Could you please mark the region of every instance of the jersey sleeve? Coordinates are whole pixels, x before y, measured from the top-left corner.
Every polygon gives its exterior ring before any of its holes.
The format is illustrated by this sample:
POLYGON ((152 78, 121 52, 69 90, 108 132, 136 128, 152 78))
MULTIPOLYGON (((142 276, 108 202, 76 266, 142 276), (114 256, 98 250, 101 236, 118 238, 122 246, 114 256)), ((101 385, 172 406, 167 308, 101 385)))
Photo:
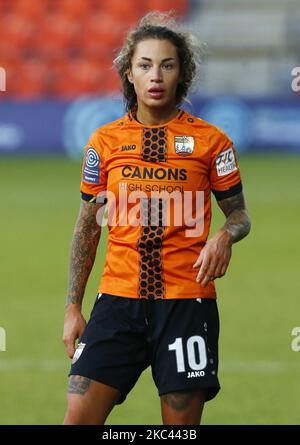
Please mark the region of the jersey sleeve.
POLYGON ((236 152, 232 142, 222 131, 216 139, 211 155, 210 182, 210 187, 212 192, 218 201, 224 199, 228 198, 242 191, 242 185, 238 162, 237 161, 236 152))
POLYGON ((107 184, 107 176, 105 166, 105 159, 103 146, 97 132, 94 132, 84 149, 84 153, 82 165, 82 171, 81 184, 80 188, 82 199, 91 202, 96 202, 97 196, 99 197, 99 194, 103 195, 106 190, 107 184))

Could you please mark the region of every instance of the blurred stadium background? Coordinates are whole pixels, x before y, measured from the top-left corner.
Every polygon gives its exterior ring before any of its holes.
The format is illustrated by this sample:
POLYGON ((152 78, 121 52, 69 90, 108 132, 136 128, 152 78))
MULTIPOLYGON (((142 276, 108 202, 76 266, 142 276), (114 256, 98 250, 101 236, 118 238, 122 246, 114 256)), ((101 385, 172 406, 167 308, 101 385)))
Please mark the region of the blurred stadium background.
MULTIPOLYGON (((0 187, 1 193, 0 326, 6 330, 6 351, 0 351, 0 424, 60 424, 63 418, 69 365, 61 339, 62 333, 70 241, 79 203, 80 160, 85 142, 95 128, 122 115, 123 109, 118 78, 110 66, 126 32, 143 14, 151 10, 175 10, 182 21, 195 30, 208 47, 199 82, 190 98, 192 103, 189 111, 222 127, 236 143, 248 205, 253 224, 251 236, 235 247, 228 276, 217 282, 221 320, 220 365, 221 394, 206 406, 203 424, 299 424, 300 372, 300 354, 291 349, 292 328, 300 325, 299 300, 299 240, 300 94, 292 90, 292 69, 300 64, 300 0, 45 0, 0 0, 0 66, 6 71, 6 91, 0 91, 0 187)), ((116 408, 109 418, 108 424, 156 424, 161 422, 159 402, 150 372, 146 370, 124 405, 116 408)), ((105 255, 106 235, 105 229, 95 265, 86 293, 83 312, 89 317, 105 255)), ((223 217, 214 205, 214 230, 222 223, 223 217)))

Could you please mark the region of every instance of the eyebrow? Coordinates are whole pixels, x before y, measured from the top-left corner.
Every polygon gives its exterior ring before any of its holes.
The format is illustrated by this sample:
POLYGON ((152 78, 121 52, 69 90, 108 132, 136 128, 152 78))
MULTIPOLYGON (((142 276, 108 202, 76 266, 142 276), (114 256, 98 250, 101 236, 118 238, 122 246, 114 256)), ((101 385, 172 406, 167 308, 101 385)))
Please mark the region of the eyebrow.
MULTIPOLYGON (((167 58, 166 58, 161 61, 164 62, 172 60, 175 60, 175 58, 171 57, 167 58)), ((150 58, 145 57, 141 57, 141 59, 152 62, 152 59, 150 58)))

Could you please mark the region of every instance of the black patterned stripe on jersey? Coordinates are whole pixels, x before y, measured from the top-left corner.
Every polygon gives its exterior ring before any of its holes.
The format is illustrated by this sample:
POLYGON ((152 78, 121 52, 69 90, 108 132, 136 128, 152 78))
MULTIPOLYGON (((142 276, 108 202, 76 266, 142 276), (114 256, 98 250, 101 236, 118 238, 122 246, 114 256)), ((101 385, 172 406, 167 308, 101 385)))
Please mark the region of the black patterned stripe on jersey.
POLYGON ((152 300, 157 299, 164 298, 165 290, 163 277, 162 258, 162 245, 164 229, 162 224, 163 220, 163 204, 162 199, 154 198, 144 199, 142 201, 141 216, 142 232, 137 244, 137 249, 139 253, 140 259, 139 288, 139 297, 152 300))
POLYGON ((154 162, 161 162, 166 161, 167 155, 167 135, 166 128, 162 127, 158 128, 146 128, 143 130, 142 145, 141 155, 143 160, 154 162))
MULTIPOLYGON (((160 299, 165 297, 165 289, 162 264, 162 246, 164 230, 163 225, 163 204, 162 199, 149 198, 142 200, 142 207, 141 218, 142 222, 141 235, 137 243, 137 249, 139 253, 140 259, 139 288, 139 297, 149 299, 160 299)), ((162 162, 166 161, 167 145, 167 136, 165 127, 159 128, 145 128, 143 131, 141 156, 143 160, 150 162, 162 162)))

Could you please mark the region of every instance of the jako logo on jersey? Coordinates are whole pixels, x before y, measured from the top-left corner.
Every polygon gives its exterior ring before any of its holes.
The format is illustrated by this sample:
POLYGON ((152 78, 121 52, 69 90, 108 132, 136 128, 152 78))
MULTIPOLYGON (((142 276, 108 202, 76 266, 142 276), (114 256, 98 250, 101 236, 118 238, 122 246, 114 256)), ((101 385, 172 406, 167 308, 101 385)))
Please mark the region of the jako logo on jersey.
POLYGON ((167 179, 168 180, 187 180, 187 169, 175 169, 167 168, 169 169, 160 168, 156 168, 150 167, 152 168, 144 167, 143 168, 137 167, 125 166, 122 170, 123 177, 128 178, 150 179, 163 180, 167 179))
POLYGON ((229 149, 223 152, 217 157, 216 161, 216 165, 217 175, 220 176, 224 176, 236 170, 237 170, 234 154, 232 148, 229 148, 229 149))
POLYGON ((192 154, 194 150, 194 138, 189 136, 176 136, 175 139, 175 150, 176 154, 179 154, 185 156, 192 154))
POLYGON ((87 345, 84 343, 79 343, 75 352, 72 360, 72 364, 76 363, 80 357, 82 353, 84 348, 87 345))
POLYGON ((205 371, 191 371, 189 372, 188 373, 187 378, 190 378, 201 377, 205 376, 205 371))
POLYGON ((121 147, 121 151, 135 150, 136 149, 136 145, 124 145, 121 147))

